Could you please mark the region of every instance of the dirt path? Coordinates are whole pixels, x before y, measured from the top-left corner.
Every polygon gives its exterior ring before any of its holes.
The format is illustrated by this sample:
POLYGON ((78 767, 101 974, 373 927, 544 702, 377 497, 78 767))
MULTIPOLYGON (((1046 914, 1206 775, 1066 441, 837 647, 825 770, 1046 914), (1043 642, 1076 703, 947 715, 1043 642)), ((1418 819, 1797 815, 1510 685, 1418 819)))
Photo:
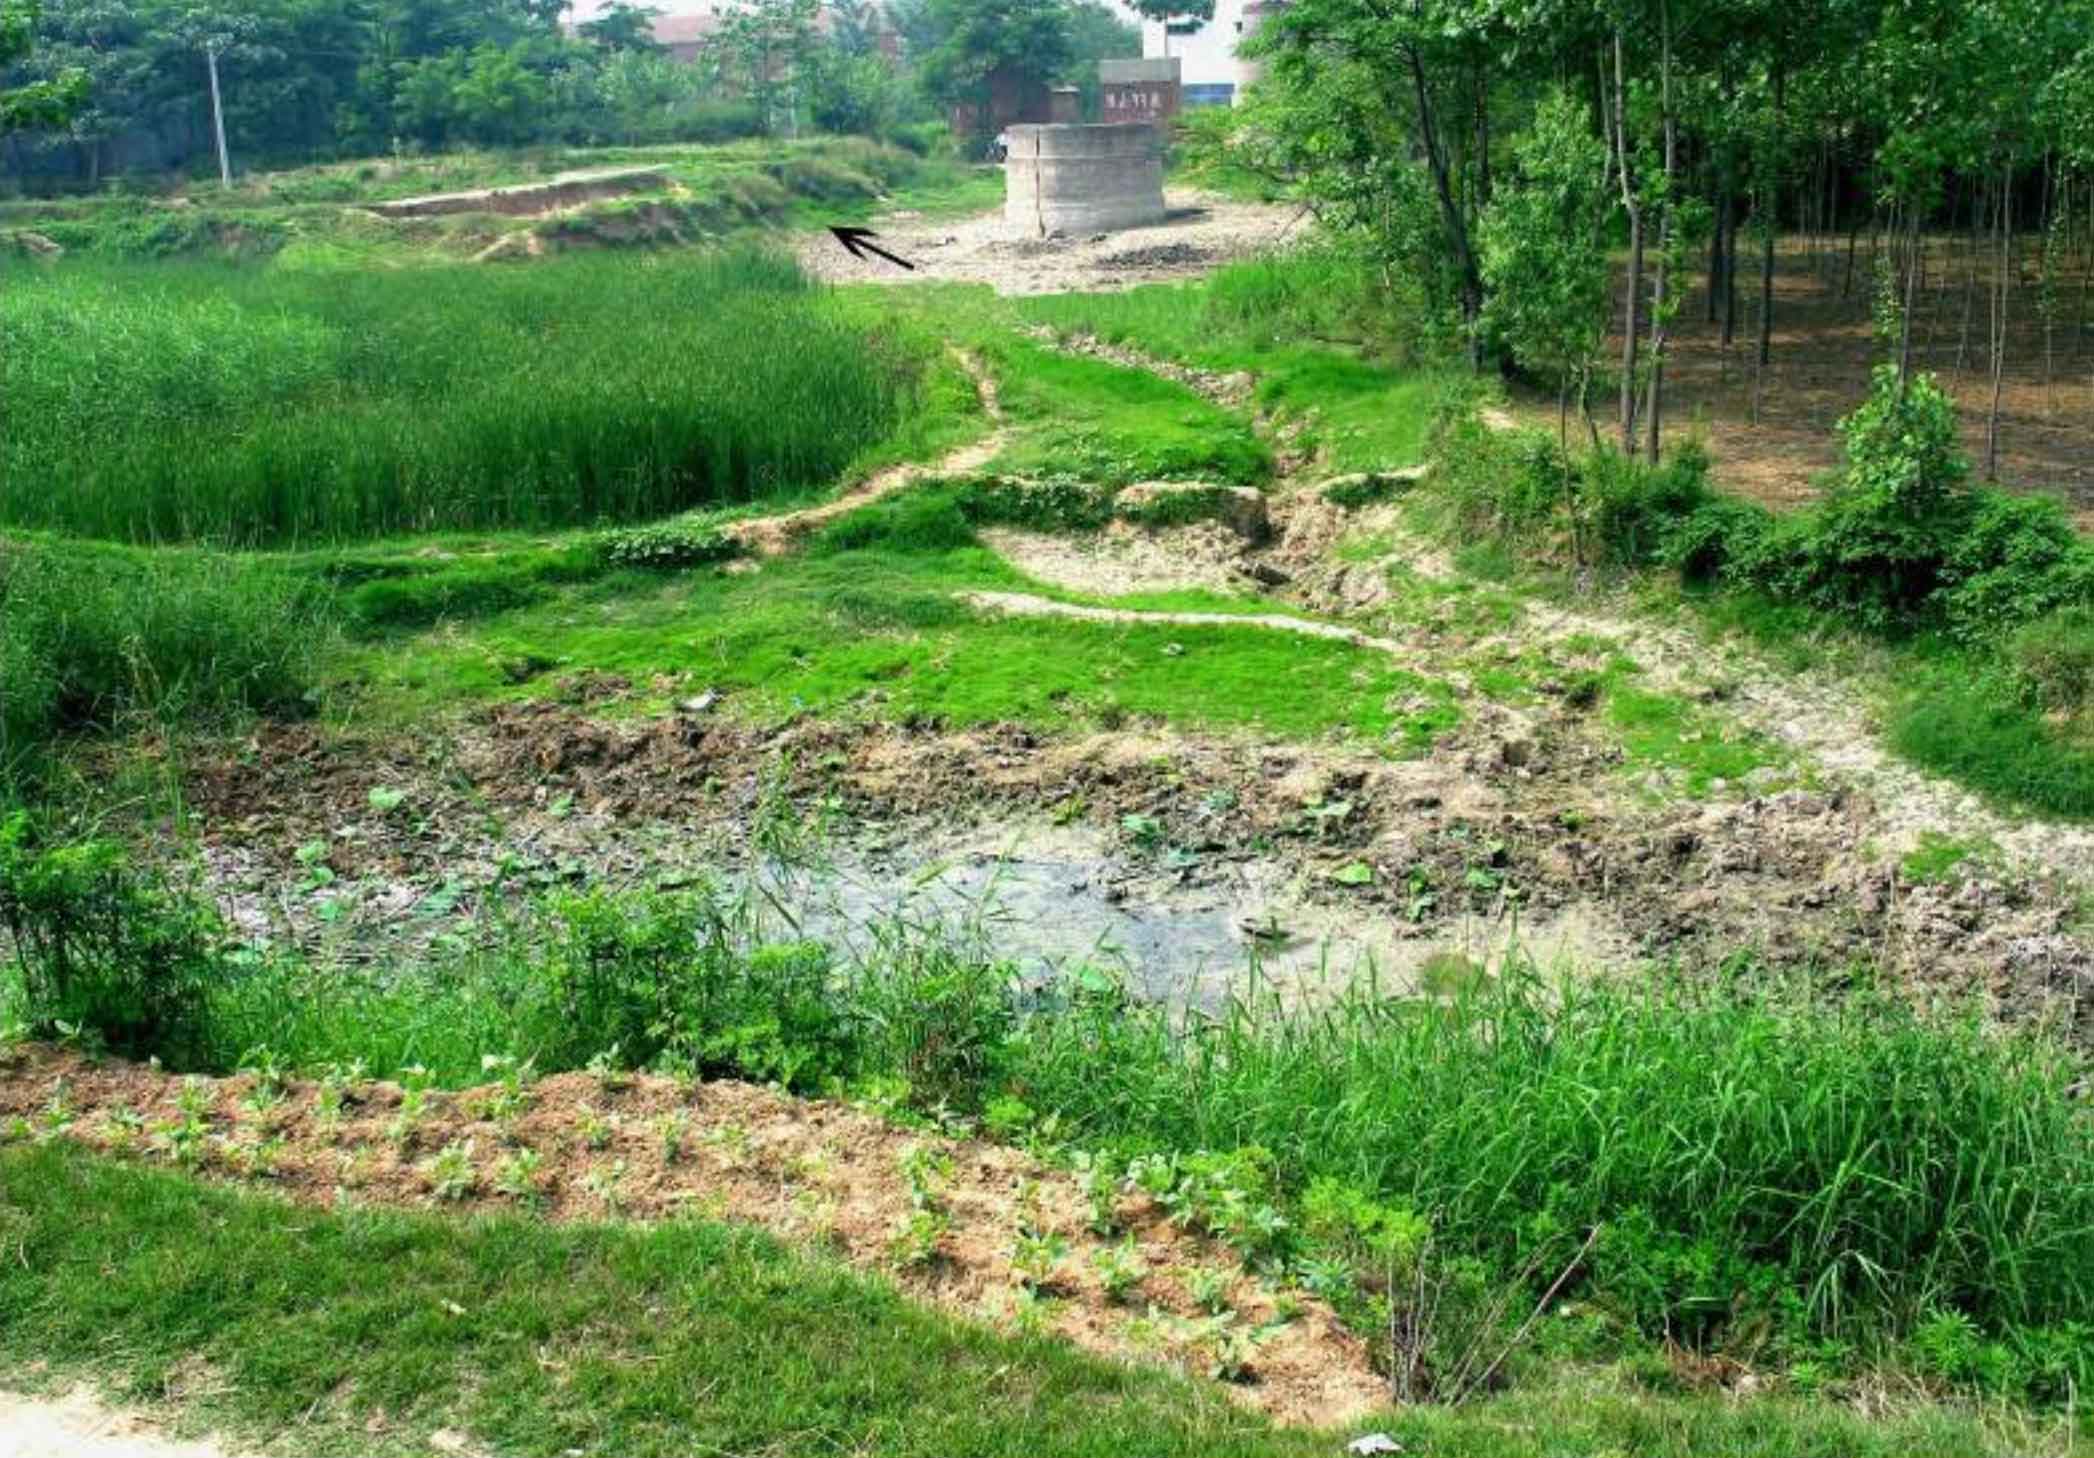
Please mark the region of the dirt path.
POLYGON ((972 607, 1019 616, 1061 617, 1094 622, 1196 626, 1251 627, 1339 641, 1397 656, 1409 654, 1406 645, 1344 626, 1277 614, 1240 614, 1186 611, 1154 611, 1083 606, 1012 592, 978 591, 960 595, 972 607))
POLYGON ((993 427, 986 435, 930 464, 910 463, 884 469, 830 502, 809 509, 735 522, 725 532, 758 555, 775 557, 832 521, 924 480, 963 475, 979 470, 1004 449, 1008 437, 999 400, 997 381, 974 356, 954 348, 950 353, 973 379, 977 395, 993 427))
POLYGON ((164 1437, 148 1418, 104 1405, 83 1388, 59 1398, 23 1396, 0 1391, 0 1458, 226 1458, 227 1450, 210 1441, 177 1441, 164 1437))
POLYGON ((1020 236, 997 211, 955 222, 930 223, 906 212, 876 220, 880 245, 915 265, 909 272, 877 258, 852 258, 825 233, 806 235, 797 246, 802 266, 827 282, 901 284, 924 282, 984 283, 1004 296, 1112 290, 1200 276, 1233 259, 1265 250, 1297 234, 1305 225, 1299 206, 1240 202, 1193 190, 1167 189, 1167 218, 1162 224, 1099 234, 1043 238, 1020 236))

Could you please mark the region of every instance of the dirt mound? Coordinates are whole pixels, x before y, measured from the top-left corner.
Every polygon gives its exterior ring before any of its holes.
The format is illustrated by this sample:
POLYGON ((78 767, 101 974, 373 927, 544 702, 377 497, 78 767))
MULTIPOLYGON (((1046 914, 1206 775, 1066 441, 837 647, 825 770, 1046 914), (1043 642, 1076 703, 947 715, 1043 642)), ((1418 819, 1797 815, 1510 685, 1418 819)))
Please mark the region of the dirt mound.
POLYGON ((877 258, 853 258, 825 234, 803 236, 795 242, 803 265, 820 278, 836 282, 898 284, 948 280, 990 284, 1000 294, 1023 295, 1132 287, 1142 283, 1200 276, 1219 263, 1267 249, 1284 241, 1305 216, 1301 208, 1242 202, 1179 189, 1167 189, 1170 212, 1162 224, 1099 235, 1028 240, 1016 238, 1000 211, 950 223, 931 223, 900 215, 875 220, 882 246, 916 265, 906 273, 877 258))
POLYGON ((570 1076, 413 1096, 391 1082, 323 1089, 305 1080, 260 1090, 254 1077, 184 1081, 154 1070, 33 1048, 0 1076, 0 1118, 32 1119, 47 1129, 59 1109, 65 1136, 110 1152, 155 1155, 230 1178, 264 1182, 303 1202, 330 1205, 344 1189, 362 1200, 460 1210, 505 1206, 539 1210, 552 1219, 659 1220, 691 1212, 758 1225, 788 1239, 824 1245, 941 1306, 988 1321, 1022 1320, 1110 1356, 1179 1362, 1198 1375, 1214 1371, 1232 1334, 1256 1333, 1229 1393, 1283 1421, 1329 1425, 1369 1411, 1387 1398, 1364 1343, 1319 1302, 1249 1275, 1226 1246, 1182 1228, 1149 1196, 1121 1188, 1098 1211, 1073 1175, 1008 1146, 905 1129, 862 1109, 725 1081, 684 1086, 663 1078, 570 1076), (1130 1237, 1147 1271, 1118 1296, 1108 1293, 1100 1258, 1130 1237), (1209 1315, 1190 1290, 1195 1271, 1226 1277, 1223 1320, 1209 1315), (1020 1271, 1021 1235, 1058 1249, 1047 1270, 1020 1271))
POLYGON ((1116 522, 1092 536, 988 528, 980 533, 985 544, 1030 576, 1065 590, 1112 597, 1191 588, 1221 592, 1241 590, 1243 542, 1236 532, 1218 522, 1204 522, 1156 532, 1116 522))
POLYGON ((1173 242, 1129 249, 1103 256, 1098 262, 1102 268, 1139 268, 1180 267, 1206 263, 1214 259, 1214 254, 1208 250, 1184 242, 1173 242))

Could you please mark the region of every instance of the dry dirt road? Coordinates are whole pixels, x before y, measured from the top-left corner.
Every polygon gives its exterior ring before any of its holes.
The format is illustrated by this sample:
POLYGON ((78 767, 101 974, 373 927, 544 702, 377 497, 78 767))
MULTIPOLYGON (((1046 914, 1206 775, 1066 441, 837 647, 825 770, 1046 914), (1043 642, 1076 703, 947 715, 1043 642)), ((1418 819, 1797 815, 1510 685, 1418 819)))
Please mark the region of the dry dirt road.
POLYGON ((177 1441, 163 1437, 148 1420, 103 1405, 82 1389, 60 1398, 19 1396, 0 1391, 0 1458, 226 1458, 226 1450, 210 1442, 177 1441))
POLYGON ((821 279, 836 283, 945 281, 990 284, 999 294, 1018 295, 1110 290, 1200 276, 1233 259, 1267 249, 1305 231, 1309 223, 1300 206, 1241 202, 1194 190, 1166 189, 1167 217, 1160 225, 1104 233, 1036 238, 1005 222, 999 211, 965 219, 931 222, 904 211, 875 220, 879 246, 915 265, 907 271, 876 257, 854 258, 826 233, 806 235, 795 246, 804 267, 821 279))

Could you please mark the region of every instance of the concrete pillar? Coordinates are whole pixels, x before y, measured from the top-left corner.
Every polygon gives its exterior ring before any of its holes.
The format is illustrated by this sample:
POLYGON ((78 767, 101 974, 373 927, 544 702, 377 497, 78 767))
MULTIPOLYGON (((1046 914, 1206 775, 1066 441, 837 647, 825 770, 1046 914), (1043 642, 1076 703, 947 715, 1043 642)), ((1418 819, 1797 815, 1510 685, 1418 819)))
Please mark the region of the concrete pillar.
POLYGON ((1160 223, 1164 217, 1160 136, 1154 127, 1104 124, 1049 125, 1017 125, 1007 128, 1006 220, 1012 227, 1030 235, 1089 233, 1160 223))
POLYGON ((1050 97, 1050 121, 1055 124, 1079 124, 1082 120, 1081 93, 1077 87, 1058 87, 1051 90, 1050 97))
POLYGON ((1103 122, 1148 124, 1168 122, 1180 109, 1181 57, 1138 59, 1104 59, 1099 62, 1102 113, 1100 118, 1103 122))

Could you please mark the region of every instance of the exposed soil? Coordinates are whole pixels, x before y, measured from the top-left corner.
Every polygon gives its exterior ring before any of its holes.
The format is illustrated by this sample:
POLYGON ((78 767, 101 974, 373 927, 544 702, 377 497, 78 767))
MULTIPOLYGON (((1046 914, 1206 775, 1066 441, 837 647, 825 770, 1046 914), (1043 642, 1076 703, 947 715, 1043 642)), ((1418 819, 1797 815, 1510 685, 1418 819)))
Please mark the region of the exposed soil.
POLYGON ((1057 601, 1021 593, 994 591, 965 593, 964 600, 979 609, 1019 616, 1045 616, 1106 623, 1199 626, 1245 626, 1337 641, 1402 657, 1406 645, 1344 626, 1282 615, 1183 611, 1148 611, 1088 606, 1057 601))
POLYGON ((513 216, 536 216, 585 202, 663 188, 669 185, 666 166, 566 172, 541 182, 415 197, 368 204, 368 209, 390 219, 463 213, 492 213, 513 216))
POLYGON ((979 533, 985 544, 1030 576, 1069 591, 1109 597, 1196 587, 1225 593, 1245 586, 1245 543, 1240 535, 1217 521, 1155 531, 1117 521, 1092 537, 992 528, 979 533))
POLYGON ((225 1458, 229 1450, 212 1441, 179 1441, 166 1437, 148 1416, 107 1406, 83 1388, 57 1398, 23 1396, 0 1391, 0 1458, 225 1458))
POLYGON ((1169 216, 1161 224, 1106 233, 1040 238, 1024 236, 997 212, 955 222, 929 223, 902 212, 877 222, 880 246, 915 265, 907 272, 875 257, 854 258, 825 234, 804 236, 795 244, 803 266, 820 278, 838 283, 952 281, 990 284, 999 294, 1014 295, 1125 289, 1141 284, 1201 276, 1223 262, 1268 249, 1295 233, 1306 222, 1300 207, 1240 202, 1192 190, 1172 188, 1165 193, 1169 216))
MULTIPOLYGON (((662 1219, 689 1212, 761 1226, 789 1240, 829 1247, 857 1265, 886 1272, 914 1296, 995 1323, 1017 1320, 1027 1282, 1013 1263, 1020 1232, 1057 1235, 1067 1243, 1028 1318, 1086 1348, 1124 1358, 1177 1361, 1202 1374, 1215 1362, 1216 1338, 1186 1286, 1190 1271, 1231 1272, 1227 1303, 1237 1326, 1268 1330, 1230 1394, 1286 1423, 1339 1424, 1387 1400, 1364 1342, 1315 1299, 1267 1286, 1215 1240, 1176 1225, 1146 1194, 1121 1192, 1106 1235, 1093 1228, 1091 1207, 1075 1177, 1009 1146, 903 1129, 866 1110, 726 1081, 684 1087, 663 1078, 560 1075, 529 1083, 522 1111, 503 1114, 500 1086, 428 1094, 428 1112, 401 1125, 402 1089, 386 1082, 347 1091, 337 1117, 320 1112, 317 1084, 293 1081, 276 1101, 256 1100, 254 1077, 193 1081, 207 1109, 190 1164, 214 1174, 263 1182, 304 1203, 333 1204, 342 1190, 363 1201, 460 1209, 523 1204, 556 1219, 662 1219), (946 1223, 926 1254, 905 1249, 916 1204, 903 1170, 912 1150, 949 1161, 949 1171, 929 1178, 929 1204, 946 1223), (1096 1256, 1132 1235, 1149 1273, 1120 1299, 1107 1294, 1096 1256), (440 1151, 460 1150, 462 1187, 438 1193, 440 1151), (523 1149, 538 1155, 536 1170, 504 1180, 502 1164, 523 1149), (664 1132, 672 1116, 685 1122, 673 1140, 664 1132)), ((0 1116, 48 1126, 59 1109, 66 1136, 103 1150, 174 1158, 185 1081, 142 1066, 90 1062, 59 1050, 28 1049, 0 1085, 0 1116)))

